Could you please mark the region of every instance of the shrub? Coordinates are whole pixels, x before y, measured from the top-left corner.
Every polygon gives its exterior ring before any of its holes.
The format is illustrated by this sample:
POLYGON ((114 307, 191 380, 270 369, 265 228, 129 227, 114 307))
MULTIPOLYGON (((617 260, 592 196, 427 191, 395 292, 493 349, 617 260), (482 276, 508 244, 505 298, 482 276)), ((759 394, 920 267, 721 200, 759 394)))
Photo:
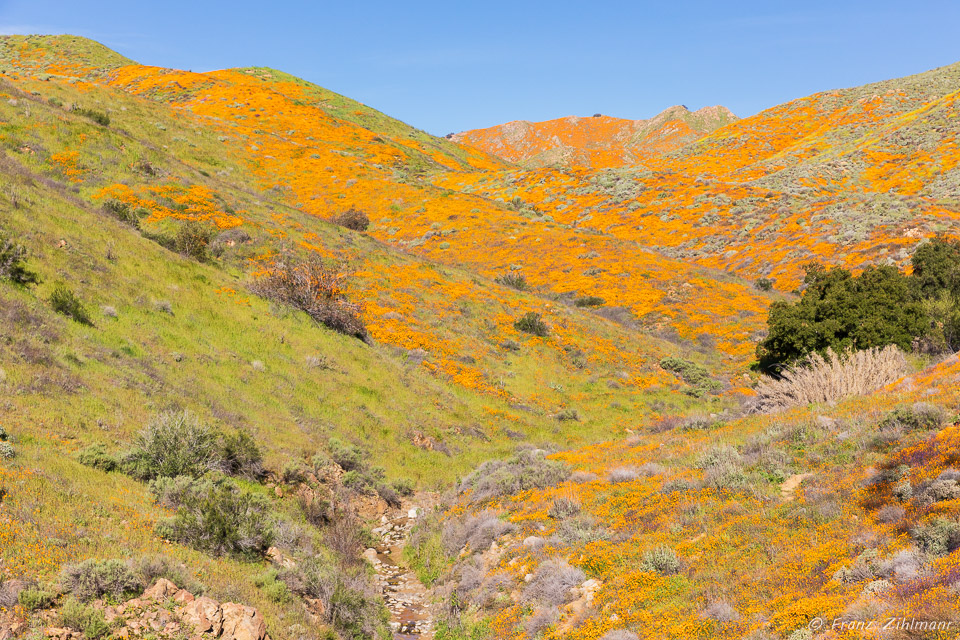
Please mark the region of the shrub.
POLYGON ((200 423, 197 417, 186 411, 171 411, 158 414, 136 437, 133 450, 125 456, 122 462, 125 470, 131 475, 142 480, 164 477, 186 476, 199 477, 216 465, 215 458, 216 434, 206 426, 200 423))
POLYGON ((468 546, 471 552, 481 552, 487 550, 493 541, 506 534, 511 532, 516 528, 511 523, 503 521, 493 511, 485 511, 457 519, 448 520, 443 528, 441 540, 447 553, 452 556, 460 552, 463 547, 468 546))
POLYGON ((305 312, 316 321, 336 331, 365 340, 368 333, 360 317, 362 306, 349 301, 346 294, 347 276, 342 266, 334 263, 325 263, 319 256, 311 255, 302 261, 295 258, 292 254, 286 253, 275 258, 256 279, 251 287, 254 292, 275 303, 287 305, 305 312))
POLYGON ((877 515, 878 522, 892 524, 900 522, 905 517, 905 510, 903 507, 896 505, 887 505, 878 510, 877 515))
POLYGON ((181 223, 174 237, 174 248, 180 254, 194 259, 200 262, 206 262, 209 258, 207 250, 212 236, 211 230, 205 225, 197 221, 188 220, 181 223))
POLYGON ((364 454, 360 449, 353 445, 345 443, 337 438, 331 438, 327 444, 331 459, 345 471, 351 471, 363 468, 364 464, 364 454))
POLYGON ((825 355, 828 348, 838 352, 896 345, 905 350, 910 349, 913 339, 925 332, 928 323, 921 305, 909 280, 892 266, 869 267, 855 277, 845 270, 838 268, 827 270, 822 265, 813 264, 806 267, 805 288, 797 304, 778 300, 771 305, 768 320, 768 335, 757 347, 758 368, 766 372, 774 372, 814 353, 825 355))
POLYGON ((635 633, 627 630, 618 629, 616 630, 611 630, 605 633, 599 640, 639 640, 639 636, 635 633))
POLYGON ((527 279, 523 274, 516 272, 508 272, 494 278, 496 282, 505 286, 521 291, 527 290, 529 286, 527 279))
POLYGON ((580 417, 579 412, 575 409, 571 408, 567 408, 560 411, 555 415, 555 419, 561 422, 580 422, 580 417))
POLYGON ((611 469, 608 475, 608 481, 615 484, 620 483, 631 482, 638 479, 640 476, 639 470, 633 466, 624 466, 611 469))
POLYGON ((741 454, 731 446, 717 446, 712 449, 699 460, 697 466, 704 471, 704 485, 720 490, 729 490, 743 487, 747 482, 747 477, 743 470, 741 454))
POLYGON ((579 569, 571 566, 563 559, 552 559, 541 563, 534 573, 532 579, 521 595, 525 602, 535 601, 552 606, 558 606, 566 603, 571 599, 570 590, 581 583, 584 579, 584 573, 579 569))
POLYGON ((73 112, 88 118, 98 124, 105 127, 110 125, 110 118, 106 113, 92 109, 83 108, 75 105, 71 110, 73 112))
POLYGON ((96 640, 109 634, 110 628, 105 619, 103 612, 90 605, 85 605, 73 598, 68 598, 64 603, 59 615, 59 622, 60 626, 82 632, 88 640, 96 640))
POLYGON ((942 292, 948 292, 954 295, 960 294, 960 241, 940 235, 919 245, 911 257, 912 272, 911 279, 914 286, 921 296, 928 299, 935 297, 942 292))
POLYGON ((185 565, 164 555, 151 555, 143 556, 129 562, 131 569, 139 578, 142 585, 147 586, 154 585, 159 579, 164 578, 195 595, 201 595, 207 588, 192 576, 185 565))
POLYGON ((221 435, 219 439, 219 467, 226 474, 237 477, 243 477, 255 480, 262 479, 265 474, 262 452, 251 434, 241 429, 231 434, 221 435))
POLYGON ((825 357, 815 353, 810 355, 803 364, 798 364, 782 371, 779 379, 764 379, 758 386, 753 408, 759 411, 779 411, 790 407, 815 403, 831 403, 848 396, 865 395, 891 383, 906 374, 908 366, 902 352, 895 346, 891 345, 884 348, 873 348, 861 351, 836 353, 828 347, 825 357))
POLYGON ((693 388, 687 392, 696 397, 701 397, 709 393, 717 393, 722 389, 722 385, 717 381, 712 379, 704 366, 676 357, 664 357, 659 364, 661 368, 674 374, 693 388))
POLYGON ((569 476, 569 469, 560 462, 547 460, 543 450, 522 450, 508 460, 496 460, 483 463, 476 471, 464 478, 459 487, 460 492, 472 491, 471 500, 475 502, 481 502, 490 498, 514 494, 529 489, 540 489, 557 485, 569 476))
POLYGON ((429 588, 442 576, 448 565, 448 559, 442 539, 442 528, 439 516, 434 512, 418 519, 410 533, 407 544, 403 550, 404 561, 411 567, 421 582, 429 588))
POLYGON ((946 421, 946 415, 943 409, 935 405, 922 402, 918 402, 911 405, 898 406, 886 415, 880 422, 878 426, 882 429, 901 428, 908 431, 925 430, 931 430, 939 428, 946 421))
POLYGON ((54 602, 54 595, 41 589, 35 588, 25 588, 18 595, 18 602, 26 611, 31 611, 50 608, 54 602))
POLYGON ((570 498, 561 497, 554 500, 548 510, 547 514, 550 518, 562 520, 578 514, 581 509, 580 503, 570 498))
POLYGON ((388 484, 382 483, 376 486, 376 491, 380 498, 384 500, 390 507, 399 508, 402 504, 399 494, 388 484))
POLYGON ((532 311, 525 314, 514 322, 514 326, 517 330, 537 336, 544 337, 550 334, 548 327, 543 321, 540 314, 532 311))
POLYGON ((755 281, 754 286, 757 290, 767 292, 773 290, 774 280, 767 278, 759 278, 755 281))
POLYGON ((254 583, 264 594, 270 601, 281 604, 291 601, 291 594, 286 584, 278 579, 278 571, 275 569, 270 569, 254 578, 254 583))
POLYGON ((58 283, 54 288, 49 299, 52 308, 56 312, 66 316, 81 324, 91 326, 93 325, 90 315, 80 299, 63 283, 58 283))
POLYGON ((142 584, 122 560, 108 560, 100 561, 93 559, 89 559, 78 564, 65 566, 60 575, 60 584, 63 589, 71 593, 79 600, 85 602, 107 596, 117 599, 136 593, 142 588, 142 584))
POLYGON ((139 229, 141 216, 140 213, 145 210, 135 210, 131 208, 129 204, 123 202, 118 200, 111 199, 104 202, 103 207, 104 211, 116 218, 122 222, 139 229))
POLYGON ((355 231, 366 231, 371 223, 366 213, 358 209, 352 207, 335 215, 330 221, 337 225, 355 231))
POLYGON ((0 441, 0 459, 7 460, 13 459, 16 455, 16 451, 14 447, 8 442, 4 441, 0 441))
POLYGON ((278 579, 284 582, 290 590, 299 595, 321 600, 324 622, 333 626, 343 637, 357 640, 390 636, 388 628, 388 613, 377 593, 366 580, 360 569, 352 571, 326 563, 320 557, 314 556, 300 561, 296 567, 282 570, 278 573, 278 579))
POLYGON ((586 296, 582 297, 579 297, 574 300, 574 305, 578 307, 599 307, 604 305, 606 301, 602 298, 597 296, 586 296))
POLYGON ((915 528, 911 533, 921 550, 935 556, 943 556, 960 548, 960 522, 948 520, 943 518, 938 518, 929 524, 915 528))
POLYGON ((560 520, 557 524, 556 534, 565 544, 577 546, 608 539, 610 534, 606 529, 599 527, 593 519, 585 515, 581 514, 560 520))
POLYGON ((397 478, 392 483, 392 488, 401 496, 407 497, 413 495, 415 491, 415 486, 412 480, 405 478, 397 478))
POLYGON ((230 555, 250 559, 262 556, 273 540, 273 524, 269 511, 269 503, 261 496, 244 492, 229 484, 220 484, 201 490, 187 491, 183 496, 174 519, 158 523, 156 532, 167 539, 185 544, 214 555, 230 555))
POLYGON ((119 460, 106 452, 106 447, 102 444, 93 444, 81 450, 77 454, 77 459, 81 464, 108 472, 115 471, 119 466, 119 460))
POLYGON ((559 620, 560 616, 558 609, 552 606, 537 608, 533 613, 524 623, 524 628, 528 638, 536 638, 553 625, 559 620))
POLYGON ((0 279, 6 279, 20 285, 35 284, 40 282, 39 276, 27 268, 25 262, 27 252, 25 248, 6 237, 4 233, 0 232, 0 279))
POLYGON ((701 614, 703 618, 714 620, 721 623, 728 623, 738 620, 740 616, 736 609, 726 601, 721 598, 710 603, 701 614))
POLYGON ((644 570, 656 572, 663 575, 670 575, 678 573, 681 567, 680 562, 674 550, 665 546, 660 546, 644 553, 642 560, 642 566, 644 570))

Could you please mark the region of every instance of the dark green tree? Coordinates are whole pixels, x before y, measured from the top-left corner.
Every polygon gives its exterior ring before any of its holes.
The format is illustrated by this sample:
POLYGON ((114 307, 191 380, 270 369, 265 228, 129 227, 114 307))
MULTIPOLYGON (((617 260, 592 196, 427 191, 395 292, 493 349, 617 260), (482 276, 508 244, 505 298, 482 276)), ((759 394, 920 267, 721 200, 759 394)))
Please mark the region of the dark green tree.
POLYGON ((947 238, 943 236, 938 236, 928 242, 921 243, 915 251, 911 260, 913 268, 912 280, 920 296, 926 299, 936 298, 941 292, 946 291, 955 296, 960 296, 960 241, 947 238))
POLYGON ((829 347, 835 351, 864 349, 892 344, 908 350, 914 338, 923 334, 928 325, 924 309, 908 279, 892 266, 869 267, 858 277, 841 268, 828 269, 818 264, 807 265, 801 299, 795 303, 779 301, 771 305, 768 321, 768 335, 757 347, 758 366, 765 372, 774 373, 814 352, 823 354, 829 347))

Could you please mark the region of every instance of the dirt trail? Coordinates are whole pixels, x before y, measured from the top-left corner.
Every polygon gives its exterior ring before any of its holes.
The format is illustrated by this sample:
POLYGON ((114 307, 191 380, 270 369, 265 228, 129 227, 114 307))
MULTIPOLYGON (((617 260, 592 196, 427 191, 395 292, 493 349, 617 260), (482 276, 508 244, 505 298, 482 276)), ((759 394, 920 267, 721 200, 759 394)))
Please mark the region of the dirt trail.
POLYGON ((375 548, 365 550, 364 555, 374 566, 377 576, 377 582, 391 615, 390 623, 395 640, 428 640, 434 637, 433 631, 434 617, 428 591, 412 572, 402 567, 401 554, 410 531, 417 521, 417 516, 422 514, 422 508, 406 504, 404 509, 391 511, 381 517, 380 525, 372 530, 380 541, 375 548))

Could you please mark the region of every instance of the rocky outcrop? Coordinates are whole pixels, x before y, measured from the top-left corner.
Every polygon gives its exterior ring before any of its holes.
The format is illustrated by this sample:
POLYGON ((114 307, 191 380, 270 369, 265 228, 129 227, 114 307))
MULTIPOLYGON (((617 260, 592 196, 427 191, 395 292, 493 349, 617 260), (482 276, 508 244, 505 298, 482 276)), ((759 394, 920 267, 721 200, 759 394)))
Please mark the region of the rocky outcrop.
MULTIPOLYGON (((232 602, 221 603, 209 597, 197 597, 166 579, 160 579, 140 596, 115 606, 107 605, 101 601, 94 602, 93 606, 102 612, 105 620, 111 627, 111 637, 118 639, 151 638, 151 640, 180 640, 188 636, 192 640, 270 640, 263 615, 255 608, 232 602)), ((43 637, 59 640, 79 640, 84 637, 81 631, 53 625, 58 616, 56 611, 41 612, 39 619, 48 626, 41 626, 43 637)), ((16 621, 11 624, 0 624, 0 639, 9 640, 27 632, 30 628, 26 621, 16 621)))

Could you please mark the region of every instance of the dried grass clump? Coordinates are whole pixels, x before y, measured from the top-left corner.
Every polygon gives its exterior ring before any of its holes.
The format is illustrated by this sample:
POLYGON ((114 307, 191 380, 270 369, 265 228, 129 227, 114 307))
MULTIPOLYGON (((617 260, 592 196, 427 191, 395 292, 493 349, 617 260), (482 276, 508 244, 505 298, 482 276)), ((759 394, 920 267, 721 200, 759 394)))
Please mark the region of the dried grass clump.
POLYGON ((838 354, 828 349, 825 357, 818 354, 811 354, 804 365, 792 367, 784 371, 779 379, 763 380, 758 387, 754 410, 761 412, 781 411, 790 407, 815 403, 831 403, 848 396, 865 395, 893 382, 907 374, 908 366, 903 354, 894 344, 883 348, 877 347, 851 353, 846 352, 838 354))

